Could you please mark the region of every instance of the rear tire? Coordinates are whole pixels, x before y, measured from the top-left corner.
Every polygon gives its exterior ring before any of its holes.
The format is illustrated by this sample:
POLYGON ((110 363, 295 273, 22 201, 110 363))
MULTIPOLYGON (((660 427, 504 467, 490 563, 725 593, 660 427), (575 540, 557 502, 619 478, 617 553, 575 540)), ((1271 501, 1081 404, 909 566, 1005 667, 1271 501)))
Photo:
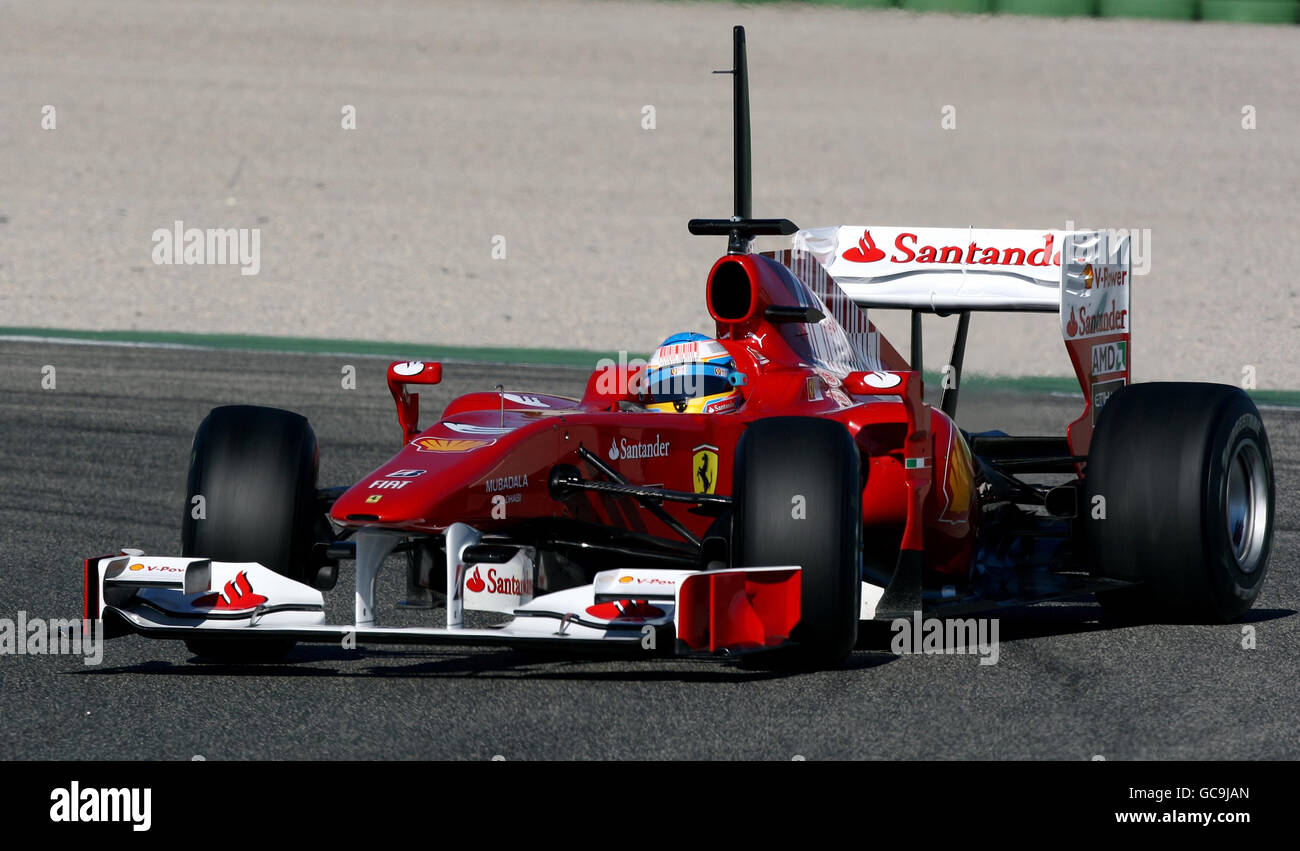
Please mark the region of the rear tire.
POLYGON ((758 420, 749 425, 736 446, 733 482, 733 565, 737 567, 801 565, 802 617, 791 633, 797 645, 788 655, 788 660, 801 667, 838 667, 855 645, 860 608, 861 582, 861 530, 859 453, 853 438, 839 422, 814 418, 784 417, 758 420))
MULTIPOLYGON (((188 477, 186 507, 182 528, 182 554, 230 562, 253 561, 291 579, 310 584, 315 574, 311 559, 313 543, 318 447, 312 427, 302 415, 278 409, 250 406, 226 406, 213 409, 199 426, 194 439, 188 477), (204 518, 194 518, 195 496, 203 496, 204 518)), ((201 657, 222 662, 261 662, 282 660, 294 647, 294 641, 277 639, 198 639, 185 642, 190 651, 201 657)))
POLYGON ((1268 438, 1256 406, 1242 389, 1225 385, 1171 382, 1130 385, 1111 397, 1101 412, 1091 444, 1085 482, 1087 534, 1096 574, 1142 584, 1097 594, 1108 618, 1123 622, 1166 620, 1185 622, 1229 622, 1242 616, 1256 600, 1265 578, 1271 545, 1274 505, 1274 478, 1268 438), (1097 497, 1105 499, 1105 519, 1093 519, 1097 497))

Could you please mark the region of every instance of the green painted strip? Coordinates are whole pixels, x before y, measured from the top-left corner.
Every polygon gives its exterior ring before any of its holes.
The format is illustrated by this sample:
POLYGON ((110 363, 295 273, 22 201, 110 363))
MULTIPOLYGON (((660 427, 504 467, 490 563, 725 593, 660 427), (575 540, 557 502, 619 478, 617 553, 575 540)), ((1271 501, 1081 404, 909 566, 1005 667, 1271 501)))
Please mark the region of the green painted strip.
POLYGON ((911 11, 925 12, 984 13, 990 11, 992 4, 992 0, 901 0, 900 6, 911 11))
MULTIPOLYGON (((989 391, 1017 392, 1038 394, 1057 393, 1067 393, 1082 396, 1078 383, 1073 377, 1057 376, 1009 376, 962 373, 960 389, 979 389, 989 391)), ((925 371, 924 376, 926 388, 942 388, 942 378, 941 373, 925 371)))
MULTIPOLYGON (((1076 396, 1082 401, 1082 393, 1075 378, 1055 376, 1009 376, 965 374, 962 378, 961 386, 962 390, 973 389, 989 392, 1010 392, 1034 394, 1064 393, 1076 396)), ((1273 405, 1300 408, 1300 391, 1288 390, 1255 389, 1246 391, 1257 405, 1273 405)), ((927 371, 924 376, 927 388, 941 388, 941 373, 927 371)))
POLYGON ((898 0, 802 0, 808 5, 838 6, 842 7, 859 8, 886 8, 898 5, 898 0))
POLYGON ((994 0, 994 10, 1001 14, 1061 17, 1083 16, 1087 17, 1096 15, 1097 0, 994 0))
POLYGON ((1249 390, 1248 393, 1257 405, 1272 405, 1290 407, 1300 407, 1300 391, 1282 390, 1249 390))
POLYGON ((1300 12, 1300 4, 1294 0, 1201 0, 1201 18, 1205 20, 1246 22, 1264 24, 1295 23, 1300 12))
POLYGON ((168 345, 227 350, 272 351, 287 353, 329 353, 485 362, 594 367, 602 357, 618 361, 618 352, 533 348, 487 347, 468 347, 399 342, 228 334, 207 334, 134 330, 90 331, 29 327, 0 327, 0 337, 33 337, 59 340, 148 345, 168 345))
POLYGON ((898 0, 732 0, 738 4, 753 5, 793 4, 815 6, 869 7, 873 8, 889 7, 898 5, 898 0))
MULTIPOLYGON (((0 340, 21 338, 98 344, 150 346, 308 354, 344 354, 470 362, 584 367, 594 369, 600 359, 619 361, 619 352, 534 348, 439 346, 429 344, 301 337, 165 332, 134 330, 95 331, 52 328, 0 326, 0 340)), ((1012 376, 967 374, 962 377, 962 388, 1033 394, 1064 393, 1081 396, 1077 381, 1071 376, 1012 376)), ((1250 395, 1257 403, 1300 407, 1300 390, 1250 390, 1250 395)), ((924 375, 928 388, 941 387, 941 373, 928 371, 924 375)), ((627 359, 648 357, 637 353, 627 353, 627 359)))
POLYGON ((1193 20, 1197 15, 1197 0, 1099 0, 1098 16, 1106 17, 1146 18, 1180 20, 1193 20))

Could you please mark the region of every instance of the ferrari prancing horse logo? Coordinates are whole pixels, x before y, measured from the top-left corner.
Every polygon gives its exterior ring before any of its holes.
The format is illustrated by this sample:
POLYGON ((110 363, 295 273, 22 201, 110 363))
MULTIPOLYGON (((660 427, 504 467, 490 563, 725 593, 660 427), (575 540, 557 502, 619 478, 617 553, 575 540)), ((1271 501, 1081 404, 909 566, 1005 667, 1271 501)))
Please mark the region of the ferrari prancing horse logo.
POLYGON ((715 494, 718 464, 717 447, 709 445, 701 445, 694 448, 692 459, 692 475, 694 492, 704 494, 715 494))

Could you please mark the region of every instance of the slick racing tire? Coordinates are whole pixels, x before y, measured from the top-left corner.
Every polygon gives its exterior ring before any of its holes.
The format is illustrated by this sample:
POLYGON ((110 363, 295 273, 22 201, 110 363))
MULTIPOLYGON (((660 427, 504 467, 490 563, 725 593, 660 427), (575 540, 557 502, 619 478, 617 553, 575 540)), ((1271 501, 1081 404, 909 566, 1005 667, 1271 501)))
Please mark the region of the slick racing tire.
MULTIPOLYGON (((305 417, 288 411, 256 406, 226 406, 213 409, 199 426, 194 439, 188 477, 186 505, 182 529, 182 554, 231 562, 256 562, 282 575, 309 585, 312 577, 311 552, 315 540, 314 525, 318 447, 313 430, 305 417), (196 517, 196 498, 202 496, 202 517, 196 517)), ((192 653, 210 660, 232 662, 274 661, 285 657, 294 646, 293 640, 269 639, 214 640, 200 639, 185 642, 192 653)))
POLYGON ((816 418, 783 417, 757 420, 748 426, 736 447, 733 482, 733 566, 742 567, 801 565, 802 617, 789 636, 797 645, 780 656, 799 667, 823 668, 840 666, 855 645, 860 608, 861 560, 860 464, 857 446, 847 430, 838 422, 816 418))
POLYGON ((1108 617, 1120 621, 1230 622, 1249 610, 1263 586, 1271 547, 1274 510, 1274 478, 1269 442, 1257 408, 1246 393, 1237 387, 1203 383, 1151 383, 1128 386, 1112 396, 1101 411, 1093 436, 1086 469, 1084 513, 1089 547, 1097 575, 1142 584, 1097 594, 1108 617))

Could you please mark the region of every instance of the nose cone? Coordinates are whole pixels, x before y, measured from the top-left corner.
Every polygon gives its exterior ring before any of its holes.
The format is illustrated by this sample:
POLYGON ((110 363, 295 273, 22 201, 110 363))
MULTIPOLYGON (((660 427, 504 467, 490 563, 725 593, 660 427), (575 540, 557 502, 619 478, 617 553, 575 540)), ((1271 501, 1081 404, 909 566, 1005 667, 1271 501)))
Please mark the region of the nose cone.
POLYGON ((443 503, 465 493, 466 488, 482 478, 499 454, 493 451, 495 439, 434 436, 421 436, 414 440, 389 462, 361 479, 335 502, 330 511, 333 521, 346 526, 385 526, 416 528, 434 525, 443 503))

